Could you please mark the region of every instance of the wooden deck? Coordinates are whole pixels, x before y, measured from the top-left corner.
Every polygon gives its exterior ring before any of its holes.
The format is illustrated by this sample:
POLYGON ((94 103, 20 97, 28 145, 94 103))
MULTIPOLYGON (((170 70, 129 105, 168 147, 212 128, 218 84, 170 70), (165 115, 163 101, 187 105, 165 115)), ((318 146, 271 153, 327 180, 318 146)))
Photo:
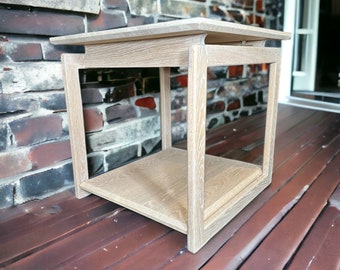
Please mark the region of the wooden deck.
MULTIPOLYGON (((0 267, 11 269, 185 269, 333 269, 340 269, 340 114, 330 113, 280 105, 277 131, 273 177, 272 184, 226 226, 196 254, 189 253, 186 249, 186 239, 184 235, 121 207, 92 195, 84 199, 75 199, 72 189, 41 201, 35 201, 10 209, 0 210, 0 267)), ((207 153, 257 163, 261 160, 264 124, 264 112, 223 126, 208 132, 207 139, 207 153)), ((177 147, 183 147, 184 143, 177 143, 177 147)))

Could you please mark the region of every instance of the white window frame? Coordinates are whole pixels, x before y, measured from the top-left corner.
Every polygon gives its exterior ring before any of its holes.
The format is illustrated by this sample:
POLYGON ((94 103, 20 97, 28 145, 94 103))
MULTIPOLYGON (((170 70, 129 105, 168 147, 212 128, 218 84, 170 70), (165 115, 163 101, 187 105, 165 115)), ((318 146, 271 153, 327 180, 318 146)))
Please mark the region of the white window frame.
MULTIPOLYGON (((296 14, 297 0, 285 1, 284 20, 284 31, 292 33, 292 37, 291 40, 282 42, 282 54, 281 75, 279 91, 279 103, 289 104, 296 106, 340 113, 340 105, 338 104, 319 101, 308 99, 293 97, 291 93, 292 91, 292 75, 305 75, 297 71, 293 72, 294 62, 293 64, 294 46, 296 35, 296 14)), ((315 59, 309 61, 309 65, 313 65, 309 71, 309 75, 308 81, 306 84, 306 90, 314 90, 315 78, 317 41, 318 37, 317 32, 318 22, 313 22, 315 27, 313 28, 314 34, 309 42, 309 56, 315 59), (310 52, 314 50, 313 54, 310 52), (309 86, 313 85, 313 87, 309 86)), ((309 16, 319 17, 319 0, 312 1, 313 3, 312 11, 309 16)))

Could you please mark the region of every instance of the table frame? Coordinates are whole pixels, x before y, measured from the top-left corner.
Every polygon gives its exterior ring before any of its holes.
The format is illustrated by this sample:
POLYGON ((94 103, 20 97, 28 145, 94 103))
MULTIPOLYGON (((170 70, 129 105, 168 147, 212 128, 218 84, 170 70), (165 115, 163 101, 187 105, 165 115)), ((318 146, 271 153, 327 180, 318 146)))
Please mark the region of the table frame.
POLYGON ((145 40, 132 40, 85 45, 86 54, 64 54, 62 58, 66 100, 67 105, 76 197, 81 198, 92 193, 105 198, 164 224, 187 235, 189 251, 195 253, 221 229, 266 187, 271 183, 277 112, 278 86, 280 71, 281 49, 264 47, 264 41, 244 41, 225 44, 205 44, 206 32, 178 36, 149 38, 145 40), (138 161, 89 179, 82 103, 81 96, 79 70, 90 68, 127 68, 130 67, 160 67, 162 152, 142 159, 147 161, 138 161), (209 66, 254 64, 269 63, 270 69, 269 75, 268 98, 263 159, 261 166, 205 155, 207 86, 207 70, 209 66), (172 148, 171 128, 170 85, 170 67, 179 67, 188 66, 187 129, 187 151, 172 148), (144 186, 138 182, 144 178, 142 169, 163 161, 165 165, 157 172, 161 177, 154 175, 149 183, 144 186), (128 192, 124 182, 119 182, 122 176, 128 181, 132 181, 142 195, 135 198, 131 184, 128 192), (184 174, 183 179, 172 179, 173 171, 163 172, 173 165, 184 174), (148 199, 157 193, 151 190, 156 186, 164 191, 163 197, 148 199), (156 205, 165 202, 169 205, 169 210, 158 209, 156 205), (184 184, 174 192, 179 182, 184 184), (218 191, 220 186, 226 188, 222 191, 218 191), (223 171, 219 175, 215 175, 219 170, 223 171), (138 173, 130 176, 131 171, 138 173), (180 167, 185 162, 185 168, 180 167), (212 175, 213 180, 207 179, 212 175), (177 159, 182 161, 177 164, 177 159))

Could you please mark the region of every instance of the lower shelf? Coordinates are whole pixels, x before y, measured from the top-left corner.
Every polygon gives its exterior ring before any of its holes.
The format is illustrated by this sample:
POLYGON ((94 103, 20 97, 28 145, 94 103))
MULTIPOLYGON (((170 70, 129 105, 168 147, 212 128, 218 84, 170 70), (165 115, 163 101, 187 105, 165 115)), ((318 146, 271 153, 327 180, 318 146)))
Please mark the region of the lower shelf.
MULTIPOLYGON (((89 192, 109 200, 161 223, 183 233, 187 234, 187 152, 184 150, 172 148, 154 154, 81 183, 81 188, 89 192)), ((205 164, 205 209, 204 213, 205 221, 218 219, 218 214, 222 208, 228 208, 228 202, 238 200, 243 198, 242 190, 261 175, 262 171, 260 166, 247 163, 214 156, 206 155, 205 164)))

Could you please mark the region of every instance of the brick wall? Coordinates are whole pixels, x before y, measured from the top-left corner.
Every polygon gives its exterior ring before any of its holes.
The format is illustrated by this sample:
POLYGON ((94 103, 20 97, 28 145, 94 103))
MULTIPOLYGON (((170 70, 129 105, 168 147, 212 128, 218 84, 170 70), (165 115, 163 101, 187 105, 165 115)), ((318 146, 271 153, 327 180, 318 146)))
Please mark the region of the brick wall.
MULTIPOLYGON (((101 0, 99 15, 79 11, 59 10, 35 7, 2 4, 0 0, 0 118, 0 208, 9 207, 34 199, 42 198, 72 186, 73 180, 66 109, 61 72, 60 54, 64 52, 83 53, 83 46, 54 46, 48 42, 50 36, 62 35, 109 29, 162 21, 176 18, 171 14, 163 14, 161 9, 147 11, 138 1, 116 0, 101 0)), ((109 70, 82 70, 82 92, 90 174, 94 175, 109 170, 130 160, 157 150, 160 146, 158 69, 109 70)), ((254 66, 224 67, 209 69, 207 128, 211 128, 265 108, 267 73, 266 65, 254 66)), ((186 69, 172 69, 172 104, 173 134, 175 140, 183 139, 186 135, 185 112, 186 69)), ((191 5, 207 8, 212 11, 208 16, 220 19, 236 20, 234 15, 230 16, 232 10, 245 10, 247 15, 252 12, 253 1, 230 1, 229 12, 225 11, 227 4, 213 5, 208 1, 186 1, 191 5)), ((282 5, 279 1, 268 1, 261 4, 256 14, 263 25, 273 28, 280 28, 281 21, 276 16, 282 5)))

